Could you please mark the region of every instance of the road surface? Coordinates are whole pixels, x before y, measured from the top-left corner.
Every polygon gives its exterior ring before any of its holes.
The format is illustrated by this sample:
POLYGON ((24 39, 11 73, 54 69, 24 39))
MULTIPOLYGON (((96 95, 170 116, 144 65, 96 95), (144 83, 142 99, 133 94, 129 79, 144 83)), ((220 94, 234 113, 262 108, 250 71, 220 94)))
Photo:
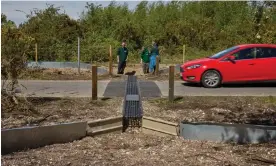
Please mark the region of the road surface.
MULTIPOLYGON (((21 94, 25 96, 44 97, 91 97, 92 91, 91 87, 92 83, 91 81, 73 80, 64 81, 28 80, 20 80, 19 83, 25 86, 27 89, 23 88, 21 94)), ((175 81, 174 92, 175 96, 270 96, 276 96, 276 84, 258 85, 241 85, 225 86, 220 88, 212 89, 207 89, 202 87, 189 85, 184 85, 182 81, 175 81)), ((168 81, 140 81, 139 79, 139 84, 142 96, 143 97, 161 97, 168 96, 168 81)), ((98 82, 98 97, 123 97, 125 89, 125 81, 114 81, 104 80, 98 82)))

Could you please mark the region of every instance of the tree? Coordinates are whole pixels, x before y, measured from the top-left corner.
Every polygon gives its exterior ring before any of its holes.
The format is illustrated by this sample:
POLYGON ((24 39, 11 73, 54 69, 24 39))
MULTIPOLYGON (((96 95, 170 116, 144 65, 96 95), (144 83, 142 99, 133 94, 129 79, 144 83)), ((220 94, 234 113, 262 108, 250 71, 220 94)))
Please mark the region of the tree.
POLYGON ((8 20, 5 15, 1 14, 1 22, 2 20, 1 29, 1 33, 2 37, 1 42, 1 71, 2 85, 1 92, 2 100, 2 109, 6 109, 8 105, 9 106, 14 107, 17 102, 15 95, 15 89, 19 86, 17 80, 20 75, 25 71, 26 67, 27 58, 26 53, 30 48, 33 38, 27 35, 18 28, 15 25, 12 21, 8 20), (9 80, 10 82, 6 82, 9 80), (11 102, 4 102, 9 101, 11 102), (8 103, 13 102, 10 104, 8 103))

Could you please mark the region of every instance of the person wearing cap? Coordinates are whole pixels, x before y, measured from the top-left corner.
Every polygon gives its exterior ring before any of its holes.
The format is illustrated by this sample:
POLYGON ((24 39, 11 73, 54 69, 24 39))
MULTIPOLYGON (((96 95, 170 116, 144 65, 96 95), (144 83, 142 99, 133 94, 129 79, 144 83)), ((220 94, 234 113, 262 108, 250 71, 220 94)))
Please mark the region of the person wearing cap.
POLYGON ((147 47, 142 47, 141 56, 141 61, 143 72, 144 74, 149 73, 149 66, 150 58, 149 51, 147 47))
POLYGON ((126 46, 126 42, 125 39, 122 43, 122 47, 118 48, 117 52, 117 56, 118 68, 117 74, 124 74, 124 70, 126 66, 126 62, 128 58, 128 50, 126 46))

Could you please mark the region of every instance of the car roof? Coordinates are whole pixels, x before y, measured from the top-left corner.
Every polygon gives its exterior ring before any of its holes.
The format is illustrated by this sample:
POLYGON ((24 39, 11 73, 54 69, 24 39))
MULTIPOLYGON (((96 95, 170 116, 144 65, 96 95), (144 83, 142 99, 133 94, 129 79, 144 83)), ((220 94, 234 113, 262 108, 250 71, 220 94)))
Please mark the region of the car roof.
POLYGON ((241 48, 246 47, 276 47, 276 44, 243 44, 239 45, 236 45, 241 48))

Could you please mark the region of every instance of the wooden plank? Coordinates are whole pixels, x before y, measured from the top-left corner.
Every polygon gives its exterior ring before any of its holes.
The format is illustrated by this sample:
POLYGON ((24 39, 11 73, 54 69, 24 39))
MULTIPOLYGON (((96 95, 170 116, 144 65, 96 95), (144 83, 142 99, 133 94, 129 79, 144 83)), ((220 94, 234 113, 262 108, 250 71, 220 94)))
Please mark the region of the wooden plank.
POLYGON ((96 136, 104 134, 107 134, 113 132, 111 133, 116 132, 122 132, 123 126, 121 125, 119 126, 115 126, 107 128, 96 130, 88 129, 87 132, 87 136, 96 136))
POLYGON ((93 136, 110 133, 110 132, 114 132, 121 131, 122 133, 123 127, 122 120, 122 116, 118 116, 120 117, 115 117, 103 119, 92 121, 88 122, 87 131, 87 135, 89 136, 93 136))
POLYGON ((122 117, 113 117, 115 118, 110 118, 97 120, 88 122, 88 127, 91 128, 108 128, 114 126, 122 125, 122 117))
POLYGON ((112 75, 113 74, 112 61, 113 63, 112 51, 112 47, 110 44, 109 53, 109 75, 112 75))
POLYGON ((153 131, 155 133, 161 133, 161 135, 172 135, 176 136, 179 135, 179 128, 177 124, 176 123, 172 123, 167 121, 165 121, 158 119, 147 117, 143 117, 142 123, 142 127, 144 131, 153 131))
POLYGON ((174 101, 174 72, 175 66, 170 66, 169 69, 169 101, 172 102, 174 101))
POLYGON ((156 56, 156 66, 155 75, 159 75, 159 60, 160 60, 159 56, 156 56))
POLYGON ((97 89, 98 91, 97 86, 97 66, 93 65, 92 66, 92 100, 97 100, 97 89))

